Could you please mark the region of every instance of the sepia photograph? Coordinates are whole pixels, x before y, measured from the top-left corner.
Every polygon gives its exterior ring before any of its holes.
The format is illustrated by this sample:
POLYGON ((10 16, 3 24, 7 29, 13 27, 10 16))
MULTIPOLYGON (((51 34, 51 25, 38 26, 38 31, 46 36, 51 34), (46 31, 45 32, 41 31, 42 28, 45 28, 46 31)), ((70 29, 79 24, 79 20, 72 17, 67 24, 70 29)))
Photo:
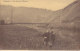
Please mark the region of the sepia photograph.
POLYGON ((44 50, 42 51, 51 50, 76 50, 76 51, 80 50, 80 0, 0 0, 0 50, 28 50, 28 51, 31 50, 44 50))

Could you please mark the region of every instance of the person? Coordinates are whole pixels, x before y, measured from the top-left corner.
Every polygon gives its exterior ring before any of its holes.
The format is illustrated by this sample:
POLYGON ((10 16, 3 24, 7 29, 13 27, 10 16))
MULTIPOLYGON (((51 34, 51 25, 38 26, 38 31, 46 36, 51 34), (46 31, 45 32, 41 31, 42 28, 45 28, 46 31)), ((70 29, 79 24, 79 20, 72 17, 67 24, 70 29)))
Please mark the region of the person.
POLYGON ((47 32, 43 34, 44 44, 45 45, 47 46, 49 39, 49 34, 51 33, 47 32))
POLYGON ((47 32, 43 34, 44 44, 44 45, 52 47, 55 39, 55 34, 54 36, 53 31, 49 32, 47 32))
POLYGON ((55 35, 52 30, 49 35, 49 39, 48 44, 51 48, 53 46, 55 39, 55 35))

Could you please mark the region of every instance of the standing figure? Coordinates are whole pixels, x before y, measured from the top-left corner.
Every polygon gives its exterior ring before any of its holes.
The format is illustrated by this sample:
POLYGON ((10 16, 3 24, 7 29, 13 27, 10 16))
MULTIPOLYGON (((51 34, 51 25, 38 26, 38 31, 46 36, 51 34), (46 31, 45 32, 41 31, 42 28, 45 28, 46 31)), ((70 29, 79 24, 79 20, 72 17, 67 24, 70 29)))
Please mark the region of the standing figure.
POLYGON ((55 39, 55 34, 54 36, 53 31, 49 32, 47 32, 43 34, 44 44, 45 45, 51 47, 52 47, 55 39))

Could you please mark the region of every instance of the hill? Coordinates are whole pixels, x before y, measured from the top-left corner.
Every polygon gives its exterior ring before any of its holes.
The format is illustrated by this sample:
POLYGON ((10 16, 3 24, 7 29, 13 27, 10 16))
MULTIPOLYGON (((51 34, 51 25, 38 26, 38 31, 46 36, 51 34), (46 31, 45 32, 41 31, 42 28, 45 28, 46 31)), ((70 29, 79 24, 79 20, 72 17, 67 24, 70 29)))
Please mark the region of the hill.
MULTIPOLYGON (((63 9, 61 10, 63 11, 59 10, 61 11, 59 15, 58 16, 60 17, 54 20, 53 18, 50 22, 56 24, 58 23, 58 25, 62 23, 69 23, 76 22, 80 22, 79 19, 80 21, 80 6, 79 8, 80 4, 80 1, 76 1, 72 3, 63 9), (77 13, 77 14, 76 15, 76 13, 77 13)), ((53 16, 53 15, 52 14, 52 16, 53 16)))
MULTIPOLYGON (((55 19, 51 20, 51 23, 54 23, 52 24, 50 24, 49 27, 53 27, 53 31, 57 33, 59 37, 63 39, 70 43, 72 43, 70 44, 69 47, 70 45, 72 46, 75 46, 73 45, 72 45, 71 44, 74 42, 77 44, 80 44, 80 39, 79 41, 80 37, 80 1, 78 0, 74 2, 67 6, 66 8, 62 9, 62 10, 59 16, 60 16, 60 17, 54 20, 55 19), (69 41, 67 41, 67 40, 68 40, 69 41)), ((63 40, 63 42, 64 42, 64 41, 63 40)), ((68 43, 67 45, 68 46, 68 43)), ((79 46, 80 48, 80 45, 79 46)))
POLYGON ((0 12, 1 10, 0 14, 2 14, 0 16, 1 18, 6 20, 6 22, 11 22, 12 19, 13 23, 44 23, 49 22, 46 20, 50 19, 50 17, 49 19, 50 15, 54 13, 53 11, 49 10, 36 8, 33 8, 29 7, 31 8, 25 7, 14 7, 10 6, 0 5, 0 12))

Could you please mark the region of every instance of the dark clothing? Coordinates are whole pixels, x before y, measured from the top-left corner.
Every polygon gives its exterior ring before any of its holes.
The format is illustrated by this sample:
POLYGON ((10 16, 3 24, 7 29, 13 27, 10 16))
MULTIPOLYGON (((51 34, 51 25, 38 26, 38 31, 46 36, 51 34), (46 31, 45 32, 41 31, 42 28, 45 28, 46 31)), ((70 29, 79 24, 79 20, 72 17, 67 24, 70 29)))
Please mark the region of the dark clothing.
POLYGON ((44 42, 49 43, 47 42, 52 42, 53 43, 55 39, 55 35, 52 33, 48 32, 43 34, 44 40, 44 42))
POLYGON ((49 41, 49 32, 43 34, 44 41, 47 41, 45 42, 49 41))

